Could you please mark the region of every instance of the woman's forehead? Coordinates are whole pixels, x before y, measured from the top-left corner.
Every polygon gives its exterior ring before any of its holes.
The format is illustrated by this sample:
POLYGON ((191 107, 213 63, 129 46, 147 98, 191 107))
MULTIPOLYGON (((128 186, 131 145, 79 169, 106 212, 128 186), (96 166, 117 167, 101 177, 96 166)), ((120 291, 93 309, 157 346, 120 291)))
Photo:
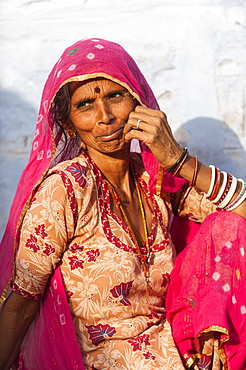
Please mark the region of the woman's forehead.
POLYGON ((97 93, 99 93, 104 90, 110 90, 121 89, 126 90, 125 88, 117 83, 105 78, 96 78, 94 79, 90 79, 83 81, 75 81, 70 83, 69 85, 70 93, 72 94, 79 88, 81 92, 84 91, 93 91, 97 93))

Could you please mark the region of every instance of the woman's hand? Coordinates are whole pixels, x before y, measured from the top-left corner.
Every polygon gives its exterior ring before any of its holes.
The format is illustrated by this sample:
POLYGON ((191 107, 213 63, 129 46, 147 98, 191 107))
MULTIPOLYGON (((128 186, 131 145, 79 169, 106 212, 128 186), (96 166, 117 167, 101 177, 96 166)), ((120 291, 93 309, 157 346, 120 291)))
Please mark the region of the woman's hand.
POLYGON ((134 138, 143 141, 150 149, 162 167, 168 169, 175 163, 182 153, 183 150, 174 138, 165 114, 161 111, 151 109, 138 105, 133 112, 130 113, 129 118, 124 130, 125 136, 125 140, 129 141, 134 138), (141 120, 138 129, 137 126, 138 120, 141 120))
MULTIPOLYGON (((174 138, 165 114, 158 110, 153 110, 139 105, 130 113, 129 118, 124 130, 125 136, 125 140, 129 141, 134 138, 143 141, 150 149, 159 163, 163 168, 170 169, 179 158, 183 151, 181 147, 174 138), (138 120, 141 120, 140 124, 138 126, 138 120)), ((207 194, 210 184, 211 178, 211 171, 209 167, 198 161, 198 171, 196 181, 196 186, 207 194)), ((192 182, 194 171, 194 162, 193 158, 189 154, 187 158, 179 171, 179 175, 191 182, 192 182)), ((246 200, 243 203, 232 211, 246 218, 246 200)), ((236 191, 232 198, 232 202, 238 195, 242 185, 238 183, 236 191)))

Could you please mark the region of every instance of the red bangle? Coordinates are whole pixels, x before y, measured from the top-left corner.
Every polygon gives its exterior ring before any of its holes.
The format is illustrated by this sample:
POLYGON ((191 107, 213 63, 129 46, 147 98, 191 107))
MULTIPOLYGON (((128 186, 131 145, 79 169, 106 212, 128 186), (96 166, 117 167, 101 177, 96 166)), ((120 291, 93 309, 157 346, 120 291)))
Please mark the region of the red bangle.
POLYGON ((216 202, 216 205, 219 206, 226 197, 230 189, 232 183, 232 179, 233 179, 232 175, 228 173, 228 177, 226 187, 223 194, 219 200, 220 201, 216 202))

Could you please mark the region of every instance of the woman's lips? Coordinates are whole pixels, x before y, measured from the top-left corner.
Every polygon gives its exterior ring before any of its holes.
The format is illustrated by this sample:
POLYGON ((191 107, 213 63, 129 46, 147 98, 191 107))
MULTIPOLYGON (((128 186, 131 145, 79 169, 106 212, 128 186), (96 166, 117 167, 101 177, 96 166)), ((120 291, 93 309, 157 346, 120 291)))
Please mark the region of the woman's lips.
POLYGON ((116 130, 116 131, 111 132, 110 134, 102 135, 99 136, 102 141, 110 141, 116 139, 120 136, 121 136, 123 129, 123 127, 120 127, 122 128, 116 130))

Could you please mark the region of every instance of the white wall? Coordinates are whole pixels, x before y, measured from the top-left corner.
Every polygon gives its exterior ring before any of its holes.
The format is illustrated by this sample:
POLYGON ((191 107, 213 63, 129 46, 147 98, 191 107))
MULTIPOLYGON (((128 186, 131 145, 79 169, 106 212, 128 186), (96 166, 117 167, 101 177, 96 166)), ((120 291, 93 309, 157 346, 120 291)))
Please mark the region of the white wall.
POLYGON ((0 9, 0 76, 1 80, 0 103, 0 235, 3 230, 19 176, 27 160, 35 124, 42 89, 47 76, 53 65, 67 46, 80 39, 91 37, 103 38, 118 42, 135 58, 158 98, 161 108, 166 112, 176 137, 204 162, 208 164, 212 163, 238 176, 246 178, 246 153, 245 94, 246 64, 246 0, 83 0, 1 0, 0 9))

